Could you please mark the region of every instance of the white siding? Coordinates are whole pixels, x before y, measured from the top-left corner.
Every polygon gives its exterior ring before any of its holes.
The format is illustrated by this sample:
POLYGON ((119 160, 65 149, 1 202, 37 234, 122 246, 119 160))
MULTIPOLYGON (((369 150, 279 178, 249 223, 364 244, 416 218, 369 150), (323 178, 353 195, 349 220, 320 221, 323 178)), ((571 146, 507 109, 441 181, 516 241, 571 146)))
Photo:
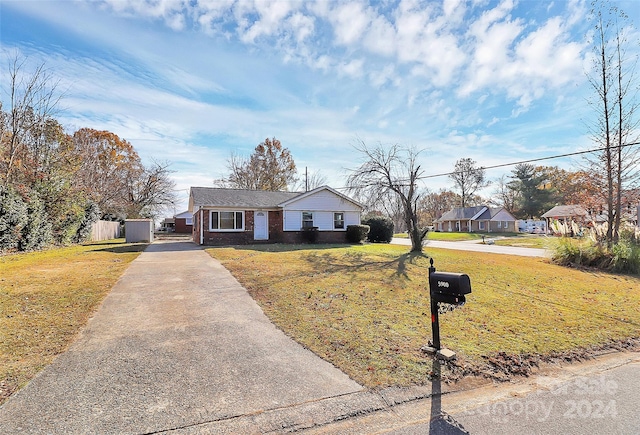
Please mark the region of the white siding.
POLYGON ((320 231, 333 230, 333 212, 321 212, 317 211, 313 212, 314 226, 318 227, 320 231))
POLYGON ((360 212, 355 212, 351 211, 353 212, 346 212, 345 215, 345 228, 349 225, 358 225, 361 223, 360 212))
POLYGON ((334 219, 334 213, 339 212, 344 213, 345 222, 345 229, 338 229, 337 231, 345 231, 347 225, 355 225, 360 224, 360 218, 361 208, 356 204, 341 197, 328 190, 321 190, 306 197, 291 202, 284 206, 284 231, 300 231, 302 223, 302 212, 309 212, 313 213, 313 225, 321 231, 333 231, 334 219))
POLYGON ((285 210, 284 213, 284 231, 299 231, 301 227, 302 221, 302 215, 301 211, 297 211, 285 210))

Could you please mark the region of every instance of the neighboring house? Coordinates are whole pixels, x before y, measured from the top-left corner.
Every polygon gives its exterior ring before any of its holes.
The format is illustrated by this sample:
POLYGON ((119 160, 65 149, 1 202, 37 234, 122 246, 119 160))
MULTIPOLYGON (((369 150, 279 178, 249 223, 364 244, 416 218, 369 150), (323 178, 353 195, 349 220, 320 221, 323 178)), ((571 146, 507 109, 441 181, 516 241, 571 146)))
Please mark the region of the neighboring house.
POLYGON ((548 211, 541 216, 546 222, 549 230, 551 221, 556 220, 561 222, 572 221, 582 224, 587 223, 590 219, 597 220, 597 216, 590 216, 588 211, 579 205, 558 205, 548 211))
POLYGON ((453 232, 517 232, 516 219, 512 214, 502 207, 492 208, 485 206, 478 206, 474 207, 455 208, 447 212, 434 222, 436 231, 453 232))
POLYGON ((186 211, 181 213, 174 216, 175 226, 175 233, 187 234, 191 234, 193 231, 193 215, 190 211, 186 211))
MULTIPOLYGON (((608 220, 607 209, 602 207, 591 209, 586 209, 578 205, 562 205, 554 207, 550 210, 541 216, 546 220, 548 229, 551 221, 556 220, 561 222, 572 221, 582 225, 589 225, 593 223, 598 224, 606 223, 608 220)), ((640 204, 635 211, 630 202, 627 206, 621 208, 621 218, 622 222, 626 222, 632 225, 637 225, 640 218, 640 204)))
POLYGON ((175 229, 175 219, 173 218, 165 218, 161 223, 160 227, 160 231, 169 232, 173 232, 175 229))
POLYGON ((221 245, 262 243, 298 243, 303 241, 302 228, 318 228, 318 242, 329 243, 346 242, 346 226, 360 224, 363 205, 327 186, 323 186, 307 192, 280 192, 198 187, 191 187, 189 202, 189 210, 193 215, 193 240, 200 245, 221 245))

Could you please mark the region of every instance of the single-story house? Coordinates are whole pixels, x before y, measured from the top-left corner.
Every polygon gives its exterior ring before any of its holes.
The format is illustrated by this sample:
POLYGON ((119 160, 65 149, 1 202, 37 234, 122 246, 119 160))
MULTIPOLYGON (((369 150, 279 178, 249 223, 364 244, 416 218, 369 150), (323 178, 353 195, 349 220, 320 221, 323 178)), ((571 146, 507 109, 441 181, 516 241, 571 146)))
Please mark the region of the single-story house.
POLYGON ((323 186, 307 192, 262 191, 220 188, 194 187, 190 188, 189 211, 193 216, 193 240, 200 245, 215 245, 265 243, 299 243, 303 241, 303 228, 317 228, 319 243, 346 243, 346 230, 348 225, 357 225, 361 223, 362 204, 327 186, 323 186))
POLYGON ((541 216, 547 222, 547 228, 550 228, 550 224, 552 220, 557 220, 561 222, 570 221, 575 221, 582 224, 586 223, 591 219, 596 220, 598 216, 590 216, 589 212, 579 205, 557 205, 548 211, 541 216))
MULTIPOLYGON (((608 213, 606 207, 591 208, 587 209, 579 205, 560 205, 554 207, 541 216, 549 223, 554 220, 562 222, 573 221, 581 225, 589 225, 593 223, 598 224, 606 223, 608 220, 608 213)), ((637 210, 632 207, 631 203, 627 203, 627 206, 621 208, 621 220, 632 225, 637 225, 640 220, 640 205, 637 206, 637 210)))
POLYGON ((487 206, 474 206, 476 207, 455 208, 445 213, 433 223, 436 231, 455 232, 517 232, 516 218, 503 207, 491 208, 487 206))
POLYGON ((186 211, 181 213, 174 216, 175 225, 174 228, 175 233, 190 234, 193 232, 193 224, 192 226, 193 215, 190 211, 186 211))
POLYGON ((171 232, 175 231, 175 219, 173 218, 164 218, 160 225, 160 231, 171 232))

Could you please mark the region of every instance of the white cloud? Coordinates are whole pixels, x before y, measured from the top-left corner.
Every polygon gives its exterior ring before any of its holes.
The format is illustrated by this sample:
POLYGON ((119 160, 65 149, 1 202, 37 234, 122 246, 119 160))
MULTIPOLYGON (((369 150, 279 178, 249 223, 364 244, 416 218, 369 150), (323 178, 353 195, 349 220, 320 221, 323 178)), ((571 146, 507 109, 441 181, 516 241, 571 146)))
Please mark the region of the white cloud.
POLYGON ((395 54, 397 49, 396 36, 396 31, 392 24, 383 16, 378 16, 373 19, 369 28, 364 38, 364 47, 371 51, 373 53, 380 54, 389 57, 395 54))
POLYGON ((348 62, 344 62, 338 65, 338 72, 343 76, 348 76, 354 78, 358 78, 363 75, 363 71, 364 59, 355 59, 348 62))
POLYGON ((270 36, 278 33, 282 29, 284 20, 292 9, 292 4, 288 2, 279 0, 262 0, 254 2, 253 7, 255 12, 260 18, 249 25, 245 33, 240 36, 242 41, 247 42, 254 42, 257 37, 264 36, 270 36))
POLYGON ((360 1, 348 2, 350 3, 341 4, 329 13, 329 18, 334 27, 334 31, 337 44, 342 45, 352 45, 359 41, 363 36, 371 21, 366 7, 360 1))
POLYGON ((388 64, 381 70, 374 70, 369 73, 370 82, 375 88, 379 88, 390 82, 392 83, 397 86, 400 82, 395 73, 395 66, 392 64, 388 64))

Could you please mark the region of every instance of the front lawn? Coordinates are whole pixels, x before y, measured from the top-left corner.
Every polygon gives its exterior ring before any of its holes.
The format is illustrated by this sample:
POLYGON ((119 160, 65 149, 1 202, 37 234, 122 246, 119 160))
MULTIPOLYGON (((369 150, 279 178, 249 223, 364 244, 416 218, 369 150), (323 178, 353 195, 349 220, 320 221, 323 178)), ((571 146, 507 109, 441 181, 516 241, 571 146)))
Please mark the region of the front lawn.
POLYGON ((556 238, 534 235, 522 235, 524 236, 499 238, 494 239, 494 243, 497 245, 503 246, 524 247, 529 248, 550 249, 556 242, 556 238))
MULTIPOLYGON (((293 338, 368 387, 419 384, 428 379, 432 361, 419 350, 431 337, 427 276, 429 263, 426 256, 408 254, 405 246, 375 244, 360 246, 294 246, 279 245, 208 249, 209 254, 220 260, 249 291, 273 322, 293 338)), ((432 249, 427 246, 425 254, 433 256, 437 270, 466 273, 470 276, 473 290, 463 307, 440 317, 442 344, 458 353, 458 361, 449 367, 446 375, 453 377, 468 373, 501 377, 513 372, 527 373, 540 355, 544 358, 576 356, 589 349, 600 348, 640 336, 640 278, 570 269, 550 264, 544 259, 432 249)))
POLYGON ((65 351, 80 329, 86 322, 130 263, 148 245, 140 244, 125 244, 123 239, 80 246, 52 249, 47 251, 0 256, 0 405, 12 394, 52 361, 55 356, 65 351))

